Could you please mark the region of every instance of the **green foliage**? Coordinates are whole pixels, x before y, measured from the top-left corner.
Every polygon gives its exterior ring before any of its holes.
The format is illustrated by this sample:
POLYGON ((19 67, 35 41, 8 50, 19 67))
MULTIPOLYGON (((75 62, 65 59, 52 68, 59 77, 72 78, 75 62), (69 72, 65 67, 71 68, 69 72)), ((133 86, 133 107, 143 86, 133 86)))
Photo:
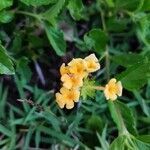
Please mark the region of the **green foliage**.
POLYGON ((148 144, 141 141, 137 139, 136 138, 129 135, 122 135, 120 136, 116 139, 115 140, 110 146, 110 150, 123 150, 127 148, 133 149, 140 150, 140 149, 147 150, 150 148, 150 144, 149 146, 148 144))
POLYGON ((135 65, 136 65, 143 61, 145 58, 143 55, 137 54, 121 54, 123 55, 119 55, 112 57, 112 60, 116 63, 127 68, 132 66, 135 65))
POLYGON ((126 70, 117 76, 118 79, 122 81, 124 87, 128 90, 136 90, 140 88, 147 83, 148 80, 150 76, 150 69, 149 67, 150 63, 149 52, 144 55, 138 54, 127 54, 115 56, 112 59, 114 62, 118 64, 127 68, 126 70))
POLYGON ((89 97, 92 98, 94 98, 95 94, 95 89, 92 87, 95 86, 95 81, 93 80, 91 80, 87 78, 84 80, 84 84, 81 90, 81 95, 84 101, 85 100, 89 97))
POLYGON ((20 1, 26 4, 26 5, 39 6, 43 5, 47 5, 56 1, 57 0, 39 0, 41 1, 35 0, 22 0, 20 1))
POLYGON ((0 7, 0 11, 4 9, 5 8, 9 7, 13 4, 13 0, 1 0, 0 7))
POLYGON ((150 135, 143 135, 136 137, 136 138, 143 142, 148 143, 150 143, 150 135))
POLYGON ((18 74, 19 74, 21 78, 21 82, 24 84, 28 83, 30 81, 32 74, 31 70, 28 65, 30 63, 27 61, 30 61, 26 58, 22 58, 17 61, 16 70, 18 74))
POLYGON ((8 11, 0 11, 0 22, 5 23, 6 23, 10 22, 13 18, 13 13, 8 11))
POLYGON ((141 62, 134 65, 130 67, 125 71, 121 73, 118 77, 119 81, 120 79, 123 84, 124 88, 128 89, 129 90, 133 90, 141 88, 147 81, 150 76, 150 63, 149 61, 147 62, 141 62))
POLYGON ((98 116, 94 115, 90 117, 87 123, 87 128, 88 128, 93 131, 101 132, 103 128, 103 124, 102 119, 98 116))
POLYGON ((7 99, 8 93, 8 88, 3 89, 3 84, 0 84, 0 100, 1 98, 0 105, 0 118, 5 118, 6 117, 5 112, 5 104, 7 99))
POLYGON ((110 150, 120 150, 118 149, 123 150, 125 146, 125 142, 127 139, 128 138, 124 135, 117 137, 113 142, 110 147, 110 150))
POLYGON ((57 55, 62 56, 65 54, 66 48, 66 43, 64 39, 63 32, 58 29, 55 28, 51 26, 47 23, 45 23, 45 27, 46 33, 51 44, 57 54, 57 55))
POLYGON ((0 74, 14 74, 15 72, 13 65, 13 63, 11 59, 8 55, 5 49, 1 44, 0 46, 0 74))
POLYGON ((0 149, 9 150, 21 149, 25 150, 34 149, 66 149, 125 150, 150 150, 150 133, 149 129, 150 123, 150 45, 150 0, 66 0, 0 0, 0 149), (89 78, 84 81, 84 86, 80 89, 81 93, 79 102, 75 104, 74 109, 70 110, 60 109, 55 102, 55 93, 60 87, 60 82, 59 68, 62 63, 67 63, 73 58, 84 58, 92 53, 96 53, 100 63, 101 69, 95 73, 89 75, 89 78), (108 79, 114 77, 122 82, 123 88, 123 95, 116 101, 106 101, 102 91, 95 91, 94 86, 105 86, 108 79))
POLYGON ((136 9, 139 5, 139 1, 137 0, 131 0, 133 1, 127 0, 126 1, 120 0, 115 0, 115 5, 116 9, 123 9, 131 11, 137 10, 136 9))
MULTIPOLYGON (((106 138, 107 134, 107 129, 106 131, 107 127, 106 125, 103 129, 102 134, 103 135, 99 135, 99 133, 97 133, 97 136, 103 150, 108 150, 109 148, 109 143, 108 143, 106 138)), ((98 148, 98 147, 97 146, 97 148, 98 148)))
POLYGON ((88 32, 88 33, 84 35, 84 40, 88 49, 90 49, 94 48, 95 52, 99 54, 101 54, 101 52, 105 50, 107 42, 107 37, 105 32, 100 29, 92 29, 92 30, 88 32))
POLYGON ((150 9, 150 1, 149 0, 145 0, 143 1, 142 10, 147 11, 149 11, 150 9))
POLYGON ((136 134, 135 119, 132 112, 126 105, 121 102, 117 101, 113 102, 110 101, 109 103, 109 107, 112 117, 114 121, 118 127, 119 133, 120 134, 126 133, 128 131, 134 135, 136 134))
POLYGON ((79 20, 83 18, 84 17, 83 14, 84 6, 82 2, 82 0, 70 0, 67 7, 70 13, 70 14, 74 20, 79 20))
POLYGON ((41 15, 43 19, 47 20, 49 23, 54 24, 55 24, 56 21, 55 20, 58 15, 63 7, 65 2, 65 0, 58 0, 56 4, 55 4, 49 9, 45 12, 41 14, 39 15, 41 15))

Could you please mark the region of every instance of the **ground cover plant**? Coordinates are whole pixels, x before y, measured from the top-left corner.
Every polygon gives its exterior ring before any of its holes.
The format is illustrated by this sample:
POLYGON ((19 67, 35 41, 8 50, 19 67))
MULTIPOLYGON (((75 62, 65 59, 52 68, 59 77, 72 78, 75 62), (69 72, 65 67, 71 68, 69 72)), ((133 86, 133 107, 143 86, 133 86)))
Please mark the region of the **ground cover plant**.
POLYGON ((77 150, 81 149, 92 150, 150 150, 150 0, 46 0, 0 0, 0 149, 5 150, 51 150, 63 150, 72 149, 77 150))

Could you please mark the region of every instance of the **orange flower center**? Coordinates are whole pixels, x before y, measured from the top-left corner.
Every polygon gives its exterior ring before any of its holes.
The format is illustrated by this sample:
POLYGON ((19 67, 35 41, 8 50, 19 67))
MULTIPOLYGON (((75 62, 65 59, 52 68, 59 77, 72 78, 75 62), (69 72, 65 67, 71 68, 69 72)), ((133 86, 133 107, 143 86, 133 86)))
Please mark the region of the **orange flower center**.
POLYGON ((72 82, 75 84, 77 81, 76 77, 72 74, 69 74, 69 76, 72 82))
POLYGON ((67 100, 68 98, 71 102, 74 98, 74 96, 70 91, 67 96, 67 100))
POLYGON ((78 73, 82 73, 83 70, 82 67, 77 66, 77 71, 78 73))
POLYGON ((112 93, 117 93, 117 86, 116 85, 112 85, 108 87, 109 92, 112 93))
POLYGON ((95 63, 93 62, 91 62, 87 64, 88 66, 88 68, 95 68, 95 63))

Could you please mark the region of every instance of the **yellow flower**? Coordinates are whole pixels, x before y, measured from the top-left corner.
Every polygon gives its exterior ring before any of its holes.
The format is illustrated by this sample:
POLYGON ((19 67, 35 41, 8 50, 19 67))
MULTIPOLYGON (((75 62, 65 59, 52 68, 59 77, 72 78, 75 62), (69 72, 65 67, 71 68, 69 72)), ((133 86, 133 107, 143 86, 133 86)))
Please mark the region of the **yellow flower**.
POLYGON ((120 81, 117 82, 115 78, 111 79, 105 87, 104 92, 105 96, 107 100, 109 99, 113 101, 117 99, 117 95, 120 96, 122 95, 122 85, 120 81))
POLYGON ((69 73, 69 69, 68 66, 65 66, 65 63, 63 63, 60 68, 60 74, 63 75, 69 73))
POLYGON ((96 58, 95 54, 90 54, 92 55, 87 56, 85 59, 87 66, 86 70, 88 71, 86 72, 90 72, 88 73, 93 72, 94 72, 100 69, 100 65, 97 58, 96 58))
POLYGON ((85 60, 84 60, 80 58, 76 58, 78 59, 74 59, 69 63, 68 64, 70 73, 74 74, 83 78, 84 76, 85 78, 86 72, 86 64, 85 60))
POLYGON ((63 81, 63 86, 68 89, 75 88, 79 88, 79 87, 83 86, 83 82, 82 77, 78 76, 74 74, 64 74, 61 78, 62 83, 63 81))
POLYGON ((64 108, 66 106, 67 109, 72 109, 74 106, 74 102, 78 102, 79 100, 80 94, 79 90, 75 89, 72 89, 70 90, 63 87, 60 89, 60 93, 56 93, 56 101, 58 104, 60 108, 64 108))
POLYGON ((61 79, 63 86, 60 90, 60 92, 56 93, 56 101, 58 104, 60 108, 62 108, 66 107, 68 109, 72 109, 74 106, 74 102, 78 102, 79 101, 80 93, 80 87, 84 86, 83 85, 83 79, 87 77, 90 72, 93 72, 99 69, 100 68, 100 64, 99 64, 98 60, 94 54, 92 54, 90 55, 84 59, 78 58, 74 59, 66 65, 63 63, 60 68, 61 79))

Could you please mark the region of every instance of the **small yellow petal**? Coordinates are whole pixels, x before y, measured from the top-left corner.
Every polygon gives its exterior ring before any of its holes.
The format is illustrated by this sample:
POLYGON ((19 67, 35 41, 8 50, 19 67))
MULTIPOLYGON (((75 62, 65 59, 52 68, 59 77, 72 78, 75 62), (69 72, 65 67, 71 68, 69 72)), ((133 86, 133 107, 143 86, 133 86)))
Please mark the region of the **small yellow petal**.
POLYGON ((60 74, 63 75, 69 73, 69 70, 67 66, 65 66, 65 63, 63 63, 60 68, 60 74))
POLYGON ((110 93, 109 98, 109 99, 113 101, 117 99, 117 95, 114 93, 110 93))
POLYGON ((89 72, 94 72, 100 69, 100 65, 97 58, 96 58, 95 54, 90 54, 92 55, 87 56, 85 59, 87 66, 86 64, 87 68, 86 67, 87 72, 91 73, 89 72))
POLYGON ((108 85, 107 83, 104 90, 104 94, 107 100, 109 99, 113 101, 117 99, 117 95, 120 96, 122 95, 122 85, 120 81, 117 82, 115 78, 111 79, 108 83, 108 85))
POLYGON ((69 71, 73 74, 77 75, 83 78, 84 76, 85 78, 86 72, 86 64, 85 60, 84 60, 80 58, 76 58, 78 59, 74 59, 68 64, 69 68, 69 71))
POLYGON ((110 98, 108 89, 108 85, 106 85, 105 88, 104 93, 107 100, 110 98))
POLYGON ((64 108, 65 104, 65 100, 64 102, 62 95, 60 93, 56 93, 56 101, 60 108, 64 108))
POLYGON ((114 78, 112 78, 109 82, 108 84, 110 85, 110 84, 114 85, 116 83, 116 79, 114 78))
POLYGON ((117 93, 118 96, 122 96, 122 91, 123 87, 122 89, 122 84, 119 80, 117 83, 118 90, 117 93))
POLYGON ((63 81, 63 86, 68 89, 71 89, 72 87, 72 82, 69 76, 70 75, 64 74, 61 78, 62 83, 63 81))
POLYGON ((74 102, 72 101, 68 101, 66 104, 66 108, 68 109, 72 109, 74 106, 74 102))
POLYGON ((63 86, 60 90, 60 93, 63 94, 68 93, 68 89, 64 87, 63 86))
POLYGON ((85 60, 93 60, 94 62, 98 62, 98 60, 96 56, 94 55, 96 54, 90 54, 89 56, 85 57, 85 60))
POLYGON ((74 102, 78 102, 79 100, 80 94, 79 90, 74 90, 74 102))
POLYGON ((64 74, 61 78, 62 83, 63 81, 63 86, 68 89, 74 88, 78 88, 82 86, 83 86, 83 82, 82 77, 79 76, 74 74, 64 74))

